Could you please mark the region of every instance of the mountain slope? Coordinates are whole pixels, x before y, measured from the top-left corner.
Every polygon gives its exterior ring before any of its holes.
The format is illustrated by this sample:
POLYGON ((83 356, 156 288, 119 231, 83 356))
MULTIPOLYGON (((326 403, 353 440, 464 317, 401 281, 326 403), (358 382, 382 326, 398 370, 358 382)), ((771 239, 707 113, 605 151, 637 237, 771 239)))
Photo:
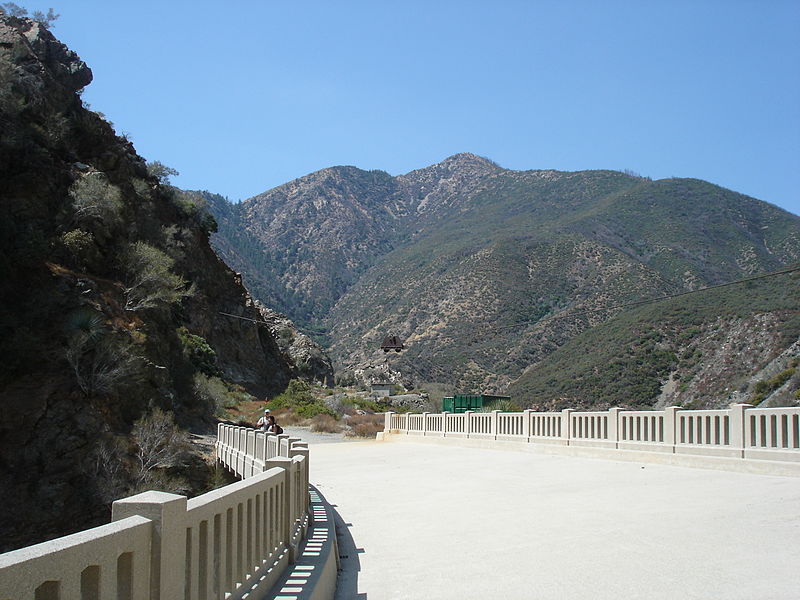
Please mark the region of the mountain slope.
MULTIPOLYGON (((592 310, 684 291, 776 269, 800 260, 800 218, 776 207, 699 180, 685 179, 650 180, 613 171, 509 171, 475 155, 459 154, 433 166, 393 178, 382 173, 379 187, 360 184, 377 176, 348 166, 318 172, 225 210, 237 212, 235 239, 222 230, 212 241, 219 250, 242 253, 242 248, 270 247, 269 270, 260 269, 253 261, 240 261, 246 282, 255 289, 283 296, 282 309, 311 328, 325 327, 339 376, 345 381, 388 376, 413 387, 437 382, 459 390, 503 390, 565 343, 611 317, 614 311, 590 312, 569 320, 554 318, 569 312, 592 310), (406 339, 405 353, 384 355, 377 348, 388 332, 406 339), (301 284, 301 274, 320 287, 301 284), (310 299, 304 294, 322 294, 323 301, 310 299), (347 276, 342 278, 342 264, 347 264, 347 276)), ((510 387, 524 395, 527 386, 510 387)))
POLYGON ((306 323, 322 318, 344 292, 380 254, 391 248, 395 240, 396 223, 405 210, 401 202, 396 202, 397 187, 391 177, 380 171, 366 172, 350 167, 334 167, 300 179, 250 199, 246 204, 230 205, 213 198, 211 209, 221 220, 220 236, 215 236, 215 247, 223 259, 234 268, 243 272, 250 288, 265 302, 288 314, 294 319, 306 323), (226 241, 226 235, 238 237, 226 241))
POLYGON ((623 406, 641 408, 671 406, 723 408, 732 402, 760 403, 764 399, 776 405, 800 404, 796 391, 800 386, 800 313, 798 303, 800 296, 800 271, 660 301, 619 313, 607 321, 575 337, 535 365, 531 365, 507 391, 516 397, 527 399, 531 406, 546 410, 558 410, 562 408, 623 406), (784 372, 786 384, 766 391, 763 383, 784 372), (758 395, 762 389, 774 396, 758 395))
POLYGON ((503 389, 522 372, 568 340, 608 317, 607 313, 591 313, 565 322, 548 318, 562 313, 610 306, 681 291, 772 269, 796 260, 799 243, 800 219, 769 205, 702 182, 680 180, 651 182, 604 171, 570 174, 504 173, 496 175, 488 188, 472 198, 469 208, 445 219, 428 233, 384 256, 336 305, 330 314, 332 354, 345 369, 380 357, 374 350, 383 332, 392 331, 407 339, 409 348, 402 356, 388 356, 390 367, 414 382, 441 381, 460 389, 503 389))

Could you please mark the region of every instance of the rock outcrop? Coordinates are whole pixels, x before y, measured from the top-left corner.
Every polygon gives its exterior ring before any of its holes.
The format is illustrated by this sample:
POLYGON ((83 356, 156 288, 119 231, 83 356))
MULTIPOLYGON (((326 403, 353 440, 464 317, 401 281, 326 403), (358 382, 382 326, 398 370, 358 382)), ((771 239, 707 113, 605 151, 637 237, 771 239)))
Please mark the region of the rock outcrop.
POLYGON ((259 311, 264 322, 268 324, 269 331, 276 340, 279 348, 284 355, 289 357, 293 377, 324 386, 332 387, 334 383, 333 369, 330 359, 312 339, 298 330, 290 319, 284 315, 268 308, 256 302, 259 311))

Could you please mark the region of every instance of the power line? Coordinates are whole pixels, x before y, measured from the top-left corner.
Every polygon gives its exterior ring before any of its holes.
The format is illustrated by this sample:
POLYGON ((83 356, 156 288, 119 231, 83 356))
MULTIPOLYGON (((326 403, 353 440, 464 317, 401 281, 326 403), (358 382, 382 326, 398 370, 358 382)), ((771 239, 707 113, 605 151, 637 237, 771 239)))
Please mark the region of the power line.
POLYGON ((262 320, 258 320, 241 316, 219 311, 218 314, 230 317, 263 325, 270 326, 271 324, 267 322, 262 320))

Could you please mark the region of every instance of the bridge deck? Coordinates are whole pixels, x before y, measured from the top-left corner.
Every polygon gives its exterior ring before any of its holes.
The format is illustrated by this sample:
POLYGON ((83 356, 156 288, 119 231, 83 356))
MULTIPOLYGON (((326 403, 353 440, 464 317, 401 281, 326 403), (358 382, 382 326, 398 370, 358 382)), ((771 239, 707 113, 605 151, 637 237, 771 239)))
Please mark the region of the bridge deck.
POLYGON ((497 598, 506 600, 587 599, 797 599, 800 573, 800 478, 770 476, 508 451, 425 445, 411 442, 312 444, 311 479, 348 525, 354 548, 340 538, 343 559, 342 600, 419 600, 497 598))

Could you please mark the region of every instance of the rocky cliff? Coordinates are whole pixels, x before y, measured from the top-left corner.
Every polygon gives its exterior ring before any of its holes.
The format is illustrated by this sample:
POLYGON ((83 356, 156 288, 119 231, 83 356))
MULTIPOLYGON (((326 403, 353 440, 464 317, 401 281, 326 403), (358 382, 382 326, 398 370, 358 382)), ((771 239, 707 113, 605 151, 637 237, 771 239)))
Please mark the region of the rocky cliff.
POLYGON ((98 469, 99 451, 114 442, 124 468, 135 450, 127 436, 137 418, 159 407, 185 427, 210 427, 221 397, 208 393, 209 380, 223 393, 250 393, 260 397, 280 392, 297 370, 295 359, 282 349, 270 329, 252 322, 261 320, 260 310, 242 285, 240 278, 217 257, 207 241, 214 224, 194 197, 168 186, 163 166, 147 164, 101 115, 85 109, 79 93, 93 79, 90 69, 38 22, 0 15, 0 337, 0 550, 84 528, 107 518, 107 499, 98 469), (242 321, 219 313, 245 317, 242 321))

